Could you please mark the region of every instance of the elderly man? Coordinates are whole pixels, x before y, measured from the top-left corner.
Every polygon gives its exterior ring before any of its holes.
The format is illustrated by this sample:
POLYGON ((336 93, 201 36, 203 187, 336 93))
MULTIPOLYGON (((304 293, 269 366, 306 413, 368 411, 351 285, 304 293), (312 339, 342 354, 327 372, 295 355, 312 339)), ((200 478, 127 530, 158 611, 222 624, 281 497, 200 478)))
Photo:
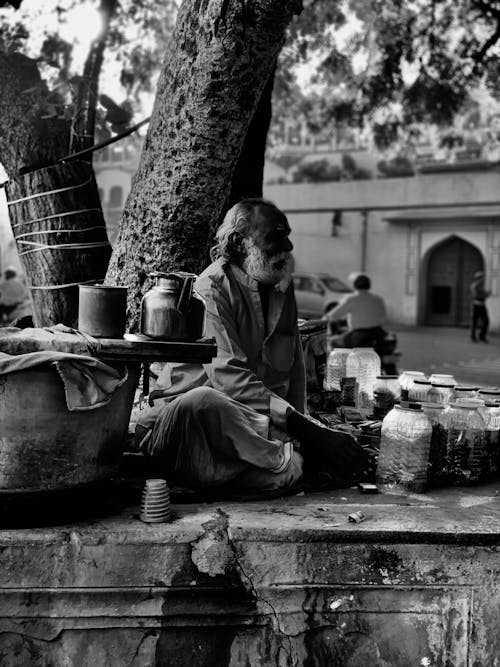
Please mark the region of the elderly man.
POLYGON ((226 485, 242 490, 275 490, 292 486, 301 480, 303 469, 303 457, 318 467, 317 460, 325 452, 325 468, 334 460, 333 477, 344 478, 360 472, 367 464, 365 452, 351 436, 322 427, 304 415, 306 403, 304 366, 291 273, 293 264, 289 225, 286 216, 273 204, 261 199, 247 199, 236 204, 227 214, 216 235, 216 244, 212 251, 213 262, 197 279, 195 287, 207 304, 206 334, 216 338, 218 354, 211 364, 197 366, 184 364, 168 365, 159 379, 167 404, 157 406, 137 423, 136 436, 146 454, 156 458, 161 472, 174 481, 196 488, 226 485), (301 452, 297 451, 298 438, 301 452))

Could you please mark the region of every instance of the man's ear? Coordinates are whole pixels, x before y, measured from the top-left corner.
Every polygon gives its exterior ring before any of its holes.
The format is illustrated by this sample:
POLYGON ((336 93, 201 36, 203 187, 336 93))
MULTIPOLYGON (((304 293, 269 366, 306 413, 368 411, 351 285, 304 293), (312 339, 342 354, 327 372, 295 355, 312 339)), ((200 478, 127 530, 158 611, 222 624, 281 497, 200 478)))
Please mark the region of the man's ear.
POLYGON ((241 252, 243 243, 242 235, 238 232, 232 232, 229 236, 230 243, 233 249, 238 252, 241 252))

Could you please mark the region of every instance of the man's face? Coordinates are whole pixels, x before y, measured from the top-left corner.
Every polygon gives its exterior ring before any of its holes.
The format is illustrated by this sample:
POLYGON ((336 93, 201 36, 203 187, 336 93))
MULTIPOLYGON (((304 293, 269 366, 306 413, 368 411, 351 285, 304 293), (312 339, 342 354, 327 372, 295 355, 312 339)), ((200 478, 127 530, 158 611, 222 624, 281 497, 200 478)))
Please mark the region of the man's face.
POLYGON ((259 282, 265 284, 273 285, 290 278, 293 266, 293 259, 291 252, 293 245, 289 238, 291 230, 285 215, 278 210, 270 207, 263 206, 258 209, 255 214, 252 228, 243 243, 246 255, 243 261, 243 268, 245 272, 259 282))

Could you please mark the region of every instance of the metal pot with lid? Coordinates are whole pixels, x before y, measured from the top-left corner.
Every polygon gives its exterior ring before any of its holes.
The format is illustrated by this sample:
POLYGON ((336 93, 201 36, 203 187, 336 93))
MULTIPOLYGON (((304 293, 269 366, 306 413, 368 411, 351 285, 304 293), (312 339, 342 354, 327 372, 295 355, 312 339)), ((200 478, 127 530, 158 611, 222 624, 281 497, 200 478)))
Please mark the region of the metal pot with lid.
POLYGON ((196 278, 195 274, 183 272, 166 273, 162 272, 152 272, 149 277, 155 281, 154 286, 145 294, 141 302, 140 332, 144 335, 157 340, 197 340, 203 336, 205 317, 205 305, 203 300, 193 289, 193 285, 196 278))

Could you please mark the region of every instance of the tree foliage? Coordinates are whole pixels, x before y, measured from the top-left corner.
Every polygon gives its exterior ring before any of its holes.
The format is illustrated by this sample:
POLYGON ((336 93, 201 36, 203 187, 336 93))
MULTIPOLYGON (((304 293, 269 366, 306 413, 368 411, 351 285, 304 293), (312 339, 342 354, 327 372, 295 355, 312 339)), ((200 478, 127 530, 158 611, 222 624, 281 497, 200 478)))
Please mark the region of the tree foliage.
POLYGON ((470 91, 484 84, 495 99, 500 97, 499 75, 500 1, 475 0, 348 0, 344 3, 332 3, 328 0, 309 0, 291 29, 291 39, 282 54, 275 91, 276 120, 285 115, 305 118, 311 131, 330 130, 345 124, 361 128, 369 124, 375 144, 383 149, 391 144, 403 128, 409 128, 419 123, 429 123, 443 126, 451 124, 455 115, 468 100, 470 91), (313 62, 312 87, 306 92, 298 85, 292 69, 313 62))
MULTIPOLYGON (((305 118, 312 134, 338 132, 344 127, 368 128, 376 147, 385 149, 420 122, 447 126, 468 99, 470 90, 483 83, 496 99, 500 96, 498 81, 500 71, 498 42, 500 35, 500 2, 480 0, 350 0, 339 4, 328 0, 305 0, 303 11, 290 27, 286 45, 281 54, 274 85, 273 106, 275 123, 284 117, 305 118), (295 68, 308 65, 314 71, 307 91, 299 84, 295 68)), ((172 31, 176 13, 175 0, 157 3, 146 0, 121 0, 111 19, 106 40, 105 67, 120 65, 117 73, 125 95, 118 105, 100 104, 110 98, 109 90, 99 101, 97 123, 100 138, 124 126, 113 117, 124 118, 126 124, 138 109, 141 93, 154 89, 165 45, 172 31)), ((75 6, 83 4, 74 0, 54 0, 53 23, 37 53, 30 54, 37 59, 48 86, 41 114, 69 115, 74 97, 74 87, 82 73, 73 71, 72 44, 63 38, 61 30, 75 6)), ((20 50, 26 54, 33 37, 33 22, 21 13, 30 0, 3 0, 0 4, 0 51, 20 50)), ((87 4, 97 6, 97 0, 88 0, 87 4)))
POLYGON ((328 159, 309 160, 303 162, 294 169, 293 174, 293 178, 294 182, 334 182, 344 180, 367 180, 373 178, 371 171, 363 167, 359 167, 355 159, 348 153, 344 153, 342 157, 340 165, 332 164, 328 159))
MULTIPOLYGON (((0 7, 0 54, 5 57, 21 55, 32 62, 39 72, 38 80, 27 90, 27 94, 36 93, 36 105, 32 107, 33 122, 43 124, 50 120, 68 121, 65 153, 81 150, 94 142, 94 132, 82 142, 74 141, 86 132, 85 125, 94 126, 99 140, 125 129, 138 110, 142 116, 141 97, 144 93, 153 93, 156 80, 154 74, 159 71, 164 48, 175 22, 176 8, 174 0, 166 0, 159 4, 146 0, 88 0, 84 3, 74 0, 52 0, 42 3, 25 1, 21 2, 1 2, 0 7), (97 82, 102 71, 115 71, 115 80, 111 82, 113 90, 103 89, 97 95, 97 82), (94 24, 87 17, 78 37, 74 38, 78 10, 80 17, 95 16, 94 24), (78 39, 83 43, 87 42, 85 55, 77 54, 78 39), (88 114, 96 116, 86 124, 88 114)), ((25 156, 19 155, 19 167, 23 164, 25 156)))

